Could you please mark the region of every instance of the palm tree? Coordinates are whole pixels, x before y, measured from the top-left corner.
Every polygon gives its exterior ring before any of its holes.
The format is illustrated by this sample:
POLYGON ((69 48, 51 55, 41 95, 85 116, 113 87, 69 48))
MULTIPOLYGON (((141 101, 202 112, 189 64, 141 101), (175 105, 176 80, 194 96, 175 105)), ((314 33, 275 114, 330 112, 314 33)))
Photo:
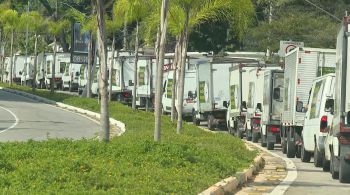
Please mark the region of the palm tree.
POLYGON ((157 45, 159 45, 158 55, 157 66, 157 79, 156 83, 155 112, 155 125, 154 140, 156 141, 160 141, 161 121, 161 114, 162 104, 161 106, 162 98, 162 91, 163 71, 164 61, 165 47, 167 30, 168 8, 169 0, 163 0, 162 3, 161 11, 160 26, 159 44, 157 42, 157 45))
POLYGON ((174 55, 178 58, 176 67, 179 69, 179 77, 177 95, 178 101, 177 110, 178 114, 177 133, 179 133, 182 128, 182 117, 183 103, 185 66, 187 55, 187 45, 189 32, 196 26, 206 21, 220 21, 225 20, 234 23, 239 36, 241 36, 248 26, 250 19, 254 11, 254 8, 252 2, 248 0, 200 0, 174 0, 173 5, 170 10, 175 16, 171 27, 170 27, 177 36, 177 43, 180 47, 174 55))
POLYGON ((5 30, 11 33, 10 50, 10 79, 9 83, 11 87, 13 80, 13 54, 14 54, 13 50, 14 37, 16 28, 19 21, 19 17, 17 11, 10 9, 4 10, 1 16, 1 20, 4 25, 5 30))
POLYGON ((134 83, 133 92, 132 107, 135 111, 136 107, 136 90, 138 81, 137 78, 138 72, 137 67, 138 59, 139 53, 138 55, 139 47, 139 27, 141 20, 147 16, 152 9, 152 0, 120 0, 116 2, 115 8, 115 12, 118 13, 124 13, 121 15, 124 15, 127 22, 136 22, 135 44, 135 49, 134 70, 134 83))
POLYGON ((35 90, 36 86, 37 66, 37 61, 38 51, 37 53, 38 34, 43 31, 44 31, 44 27, 46 26, 46 22, 40 13, 36 11, 31 11, 33 12, 26 13, 21 15, 21 23, 23 23, 22 27, 23 26, 28 26, 25 24, 29 24, 28 27, 28 29, 29 31, 34 33, 34 39, 35 37, 34 46, 34 55, 35 57, 34 62, 34 66, 33 81, 32 90, 35 90))
POLYGON ((99 89, 101 97, 101 117, 100 121, 101 125, 101 129, 100 140, 103 141, 108 142, 109 140, 109 132, 110 128, 109 123, 108 99, 107 86, 107 60, 106 56, 105 37, 105 22, 104 18, 105 13, 104 2, 103 0, 95 0, 97 1, 96 5, 97 17, 97 25, 98 29, 97 31, 98 49, 101 63, 100 68, 99 89))

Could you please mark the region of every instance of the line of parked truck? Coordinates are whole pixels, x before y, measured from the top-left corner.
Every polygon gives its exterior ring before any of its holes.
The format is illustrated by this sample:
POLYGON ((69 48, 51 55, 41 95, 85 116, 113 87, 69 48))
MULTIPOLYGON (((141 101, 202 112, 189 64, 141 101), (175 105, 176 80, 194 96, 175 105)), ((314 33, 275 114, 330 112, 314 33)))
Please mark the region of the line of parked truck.
MULTIPOLYGON (((290 158, 298 157, 303 162, 309 162, 313 156, 315 166, 331 171, 332 178, 339 178, 340 182, 350 182, 350 61, 347 56, 350 52, 349 41, 350 27, 350 19, 346 16, 337 39, 336 49, 309 48, 301 46, 287 52, 278 63, 269 63, 265 52, 228 52, 220 56, 202 52, 189 52, 185 64, 185 78, 182 116, 190 119, 196 126, 205 121, 211 130, 221 126, 227 128, 229 133, 240 138, 246 137, 248 141, 259 142, 270 150, 274 149, 276 143, 281 143, 283 152, 290 158)), ((38 65, 36 78, 34 82, 34 57, 17 55, 13 56, 13 81, 18 84, 27 85, 35 84, 42 88, 49 88, 53 71, 55 71, 55 88, 65 90, 82 92, 87 84, 87 65, 70 63, 70 53, 58 53, 56 59, 56 69, 52 71, 53 53, 43 53, 38 56, 38 65)), ((156 67, 154 55, 140 54, 137 64, 138 78, 134 84, 134 52, 119 51, 116 58, 112 59, 112 53, 108 51, 108 66, 114 60, 111 74, 112 80, 112 94, 115 99, 124 103, 130 104, 132 97, 136 97, 137 106, 152 110, 154 101, 156 67), (136 86, 136 94, 131 93, 136 86)), ((180 71, 173 66, 174 54, 170 53, 165 55, 162 105, 163 113, 170 114, 172 106, 172 100, 174 96, 177 106, 177 92, 172 90, 173 85, 178 85, 174 80, 174 71, 180 71)), ((99 61, 97 57, 92 68, 93 76, 91 90, 94 95, 98 96, 99 61)), ((6 70, 5 81, 9 79, 9 66, 10 58, 6 58, 5 63, 6 70)))

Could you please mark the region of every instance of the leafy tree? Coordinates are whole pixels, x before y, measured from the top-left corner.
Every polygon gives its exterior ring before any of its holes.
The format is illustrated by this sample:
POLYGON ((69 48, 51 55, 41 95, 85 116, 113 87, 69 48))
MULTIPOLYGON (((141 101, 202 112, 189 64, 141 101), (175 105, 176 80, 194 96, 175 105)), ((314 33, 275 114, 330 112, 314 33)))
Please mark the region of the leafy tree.
POLYGON ((1 22, 4 26, 5 31, 9 32, 11 33, 10 52, 10 79, 9 77, 10 81, 9 83, 11 87, 13 80, 13 57, 14 51, 13 53, 14 48, 13 47, 15 32, 17 25, 19 21, 19 16, 16 10, 8 9, 4 11, 3 11, 0 18, 1 22))

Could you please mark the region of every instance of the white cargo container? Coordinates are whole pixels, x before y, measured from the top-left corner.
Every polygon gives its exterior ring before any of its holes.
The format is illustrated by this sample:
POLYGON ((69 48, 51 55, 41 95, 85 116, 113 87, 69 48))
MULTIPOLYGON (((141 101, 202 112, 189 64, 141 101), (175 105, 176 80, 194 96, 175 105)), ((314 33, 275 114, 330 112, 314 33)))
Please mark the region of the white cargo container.
POLYGON ((330 161, 330 171, 334 179, 339 177, 339 181, 342 183, 350 183, 350 89, 350 59, 349 61, 350 45, 349 37, 350 29, 350 21, 347 15, 343 20, 342 26, 338 34, 336 50, 336 72, 335 93, 334 106, 330 103, 328 107, 334 112, 334 116, 333 121, 330 125, 330 129, 327 138, 327 144, 329 151, 324 152, 327 154, 330 161))
POLYGON ((287 157, 292 158, 296 156, 300 158, 301 148, 301 135, 303 128, 305 113, 305 108, 307 104, 309 96, 309 92, 312 86, 313 80, 317 77, 334 71, 335 67, 335 50, 331 49, 309 48, 296 48, 287 54, 285 59, 284 88, 285 95, 284 96, 282 117, 281 122, 282 126, 281 131, 281 136, 282 152, 287 153, 287 157))
POLYGON ((265 147, 266 145, 269 149, 273 149, 275 143, 280 141, 280 134, 281 114, 283 110, 284 80, 284 70, 268 70, 264 72, 263 91, 263 103, 261 121, 261 145, 265 147))
POLYGON ((23 70, 21 76, 21 84, 23 85, 32 86, 33 82, 34 70, 34 61, 35 57, 33 56, 21 56, 24 60, 24 65, 23 70))
MULTIPOLYGON (((24 57, 26 56, 16 55, 13 58, 13 74, 12 78, 13 82, 14 82, 19 85, 23 83, 21 83, 22 79, 22 75, 24 70, 26 58, 24 57)), ((10 63, 8 63, 8 66, 10 66, 10 63)), ((10 72, 10 67, 8 69, 10 72)))

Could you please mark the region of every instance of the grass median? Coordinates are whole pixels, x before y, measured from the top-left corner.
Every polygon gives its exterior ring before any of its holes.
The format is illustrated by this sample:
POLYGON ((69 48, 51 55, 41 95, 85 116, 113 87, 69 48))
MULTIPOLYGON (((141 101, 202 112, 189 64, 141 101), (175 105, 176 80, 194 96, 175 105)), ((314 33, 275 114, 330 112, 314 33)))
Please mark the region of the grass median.
MULTIPOLYGON (((168 117, 162 116, 162 141, 158 143, 153 142, 154 118, 153 113, 134 111, 128 107, 113 101, 110 105, 110 116, 126 124, 126 133, 119 137, 114 138, 107 144, 92 140, 56 140, 0 143, 0 188, 3 193, 29 193, 38 194, 59 193, 88 194, 92 193, 121 194, 195 194, 204 190, 221 179, 226 178, 247 167, 251 164, 256 155, 256 151, 248 151, 242 141, 227 134, 214 134, 206 132, 192 125, 185 124, 181 135, 176 135, 176 125, 172 123, 168 117)), ((15 85, 10 88, 27 92, 53 100, 92 111, 99 112, 100 107, 95 99, 81 98, 68 95, 55 93, 53 95, 46 91, 40 90, 33 92, 30 88, 15 85)), ((6 84, 0 84, 3 88, 9 86, 6 84)))

